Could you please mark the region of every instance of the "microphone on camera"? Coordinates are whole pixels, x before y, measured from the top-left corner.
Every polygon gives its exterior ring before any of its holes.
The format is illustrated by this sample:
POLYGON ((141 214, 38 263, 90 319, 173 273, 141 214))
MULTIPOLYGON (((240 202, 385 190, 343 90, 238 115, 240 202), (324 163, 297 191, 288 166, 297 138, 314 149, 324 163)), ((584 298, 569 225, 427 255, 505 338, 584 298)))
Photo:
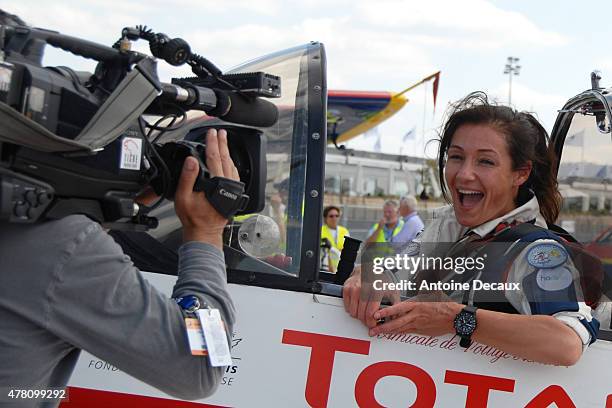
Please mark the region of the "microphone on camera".
MULTIPOLYGON (((161 98, 167 101, 178 103, 189 109, 196 109, 205 111, 208 115, 216 117, 229 122, 257 127, 268 127, 274 125, 278 119, 278 109, 276 105, 264 99, 233 92, 188 84, 162 84, 163 92, 161 98)), ((148 113, 155 113, 153 106, 148 113)))
POLYGON ((226 121, 236 123, 257 127, 268 127, 274 125, 278 119, 278 109, 276 105, 266 100, 260 98, 247 96, 233 92, 229 92, 221 90, 215 90, 215 94, 217 98, 216 108, 206 111, 207 114, 215 116, 226 121))

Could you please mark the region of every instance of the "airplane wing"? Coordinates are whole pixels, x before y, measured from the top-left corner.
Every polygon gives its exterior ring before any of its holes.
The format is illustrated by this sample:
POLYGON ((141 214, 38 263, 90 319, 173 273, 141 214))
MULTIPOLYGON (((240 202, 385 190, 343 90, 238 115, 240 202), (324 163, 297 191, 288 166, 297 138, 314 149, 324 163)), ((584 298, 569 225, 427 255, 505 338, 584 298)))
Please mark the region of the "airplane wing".
POLYGON ((328 97, 327 126, 328 141, 338 143, 345 142, 361 134, 383 122, 401 109, 409 100, 403 95, 389 92, 328 90, 328 97))
POLYGON ((398 93, 383 91, 363 91, 329 90, 328 95, 327 128, 328 142, 333 143, 345 142, 375 127, 392 116, 405 106, 409 100, 404 96, 407 92, 428 81, 433 79, 433 100, 435 109, 440 73, 440 70, 398 93))

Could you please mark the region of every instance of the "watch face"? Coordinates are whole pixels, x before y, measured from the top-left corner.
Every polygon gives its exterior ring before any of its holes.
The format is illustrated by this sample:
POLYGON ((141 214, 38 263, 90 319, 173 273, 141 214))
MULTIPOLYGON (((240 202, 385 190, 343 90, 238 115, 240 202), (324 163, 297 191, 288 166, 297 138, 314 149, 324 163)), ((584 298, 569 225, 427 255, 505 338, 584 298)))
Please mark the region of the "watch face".
POLYGON ((463 335, 468 335, 472 334, 476 327, 476 318, 474 314, 470 313, 466 313, 462 312, 456 317, 454 326, 458 334, 463 335))

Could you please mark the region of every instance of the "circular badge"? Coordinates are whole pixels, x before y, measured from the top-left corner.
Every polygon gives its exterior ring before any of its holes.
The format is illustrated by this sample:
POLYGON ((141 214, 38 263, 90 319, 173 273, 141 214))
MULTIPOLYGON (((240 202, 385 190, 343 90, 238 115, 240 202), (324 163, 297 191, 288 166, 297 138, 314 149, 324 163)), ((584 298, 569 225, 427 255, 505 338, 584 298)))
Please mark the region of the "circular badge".
POLYGON ((537 284, 542 290, 549 291, 558 291, 567 288, 572 284, 573 280, 572 274, 567 267, 561 265, 561 267, 545 269, 541 269, 537 272, 536 279, 537 284))
POLYGON ((561 265, 567 261, 568 255, 564 247, 556 243, 542 243, 534 246, 529 250, 526 256, 527 260, 530 265, 540 269, 554 268, 561 265))

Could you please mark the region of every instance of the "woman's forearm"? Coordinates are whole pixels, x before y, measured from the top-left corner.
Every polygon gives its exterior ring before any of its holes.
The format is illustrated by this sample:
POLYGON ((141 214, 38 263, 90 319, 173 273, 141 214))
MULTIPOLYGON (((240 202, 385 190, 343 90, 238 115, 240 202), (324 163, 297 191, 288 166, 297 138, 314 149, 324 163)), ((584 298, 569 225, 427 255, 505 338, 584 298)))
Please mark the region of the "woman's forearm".
POLYGON ((478 309, 477 314, 478 325, 472 337, 477 342, 493 346, 516 356, 543 363, 568 366, 575 364, 579 359, 582 353, 582 343, 579 337, 571 328, 552 316, 536 315, 532 316, 524 315, 516 315, 478 309))

